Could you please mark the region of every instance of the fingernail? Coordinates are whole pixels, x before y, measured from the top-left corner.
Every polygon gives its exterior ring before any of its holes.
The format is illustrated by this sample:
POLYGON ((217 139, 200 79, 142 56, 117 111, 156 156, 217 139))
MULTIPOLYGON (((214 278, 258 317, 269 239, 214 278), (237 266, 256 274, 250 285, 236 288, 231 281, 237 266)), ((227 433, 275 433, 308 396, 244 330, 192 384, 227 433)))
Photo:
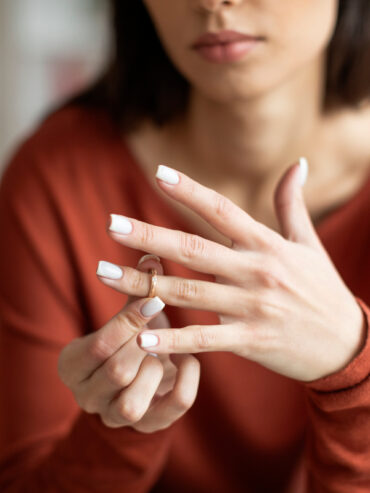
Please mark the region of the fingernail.
POLYGON ((148 317, 149 317, 159 312, 164 308, 165 304, 157 295, 156 297, 152 298, 144 304, 141 308, 141 312, 143 316, 148 317))
POLYGON ((142 256, 139 261, 137 265, 139 265, 145 261, 149 259, 152 259, 158 261, 160 263, 161 261, 159 257, 153 254, 147 254, 143 256, 142 256))
POLYGON ((123 216, 114 214, 110 214, 111 219, 111 223, 109 227, 109 230, 120 234, 127 234, 131 233, 132 229, 132 224, 128 219, 123 216))
POLYGON ((158 354, 150 352, 148 354, 150 355, 158 358, 158 354))
POLYGON ((149 347, 155 346, 158 344, 159 340, 159 339, 156 335, 147 333, 141 333, 139 337, 140 337, 140 346, 144 348, 149 347))
POLYGON ((122 269, 118 266, 112 263, 104 261, 99 261, 97 269, 96 274, 110 279, 119 279, 122 277, 123 273, 122 269))
POLYGON ((299 183, 302 187, 305 183, 307 178, 308 172, 308 162, 306 158, 305 157, 301 157, 299 160, 299 165, 300 169, 299 174, 299 183))
POLYGON ((163 165, 159 165, 157 169, 156 176, 157 178, 166 183, 174 185, 179 183, 179 176, 177 172, 171 168, 168 167, 163 165))

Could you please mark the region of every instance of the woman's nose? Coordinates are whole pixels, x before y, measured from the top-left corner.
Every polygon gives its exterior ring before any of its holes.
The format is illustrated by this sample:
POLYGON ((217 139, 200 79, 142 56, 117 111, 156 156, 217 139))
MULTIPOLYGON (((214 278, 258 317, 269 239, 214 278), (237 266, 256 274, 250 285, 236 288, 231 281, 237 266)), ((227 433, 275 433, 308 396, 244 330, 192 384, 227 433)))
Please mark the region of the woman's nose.
POLYGON ((197 4, 198 8, 212 12, 224 7, 229 7, 240 4, 243 0, 195 0, 194 4, 197 4))

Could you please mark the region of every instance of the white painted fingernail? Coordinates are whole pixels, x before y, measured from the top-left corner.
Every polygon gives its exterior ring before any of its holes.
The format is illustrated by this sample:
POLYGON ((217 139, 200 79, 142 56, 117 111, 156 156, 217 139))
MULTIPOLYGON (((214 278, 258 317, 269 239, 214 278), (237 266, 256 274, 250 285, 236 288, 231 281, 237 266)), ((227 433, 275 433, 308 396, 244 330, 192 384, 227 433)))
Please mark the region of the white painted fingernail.
POLYGON ((159 257, 153 254, 147 254, 143 256, 142 256, 139 261, 137 265, 139 265, 145 261, 149 259, 152 259, 158 261, 160 263, 161 261, 159 257))
POLYGON ((127 234, 131 233, 132 229, 132 224, 126 217, 119 215, 114 214, 110 214, 111 219, 111 223, 109 227, 110 231, 122 234, 127 234))
POLYGON ((148 317, 149 317, 159 312, 164 308, 165 304, 157 295, 156 297, 152 298, 144 304, 141 308, 141 312, 143 316, 148 317))
POLYGON ((159 179, 165 182, 166 183, 174 185, 179 183, 179 176, 177 172, 171 168, 168 167, 163 165, 159 165, 157 169, 156 176, 159 179))
POLYGON ((299 160, 299 165, 300 169, 299 174, 299 182, 302 187, 305 183, 307 178, 308 172, 308 162, 306 158, 305 157, 301 157, 299 160))
POLYGON ((145 334, 140 334, 141 344, 140 342, 141 347, 148 347, 155 346, 158 344, 159 340, 157 336, 153 334, 143 333, 145 334))
POLYGON ((97 269, 96 274, 110 279, 119 279, 121 278, 123 274, 122 269, 118 266, 112 263, 104 261, 99 261, 97 269))
POLYGON ((148 354, 150 355, 158 358, 158 354, 150 352, 148 354))

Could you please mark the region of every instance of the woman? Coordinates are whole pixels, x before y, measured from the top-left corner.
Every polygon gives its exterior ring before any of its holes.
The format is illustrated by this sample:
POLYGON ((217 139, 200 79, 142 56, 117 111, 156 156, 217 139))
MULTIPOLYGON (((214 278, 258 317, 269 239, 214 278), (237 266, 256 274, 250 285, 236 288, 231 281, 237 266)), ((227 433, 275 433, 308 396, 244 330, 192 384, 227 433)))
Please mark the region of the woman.
POLYGON ((1 416, 1 491, 146 492, 366 492, 370 487, 369 316, 369 161, 369 40, 367 34, 370 12, 368 1, 242 0, 146 0, 142 3, 114 1, 117 52, 107 73, 95 87, 51 116, 17 153, 5 172, 0 192, 2 241, 1 254, 1 389, 6 397, 1 416))

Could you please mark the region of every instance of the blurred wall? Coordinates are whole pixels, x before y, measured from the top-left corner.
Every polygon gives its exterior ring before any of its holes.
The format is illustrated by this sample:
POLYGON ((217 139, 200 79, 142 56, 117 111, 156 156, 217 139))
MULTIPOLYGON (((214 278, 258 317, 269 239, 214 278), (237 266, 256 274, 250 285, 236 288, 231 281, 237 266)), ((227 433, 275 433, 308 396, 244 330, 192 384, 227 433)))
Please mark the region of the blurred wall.
POLYGON ((82 88, 95 78, 108 61, 110 44, 108 4, 106 0, 0 0, 0 175, 9 156, 21 139, 27 135, 51 106, 82 88))

